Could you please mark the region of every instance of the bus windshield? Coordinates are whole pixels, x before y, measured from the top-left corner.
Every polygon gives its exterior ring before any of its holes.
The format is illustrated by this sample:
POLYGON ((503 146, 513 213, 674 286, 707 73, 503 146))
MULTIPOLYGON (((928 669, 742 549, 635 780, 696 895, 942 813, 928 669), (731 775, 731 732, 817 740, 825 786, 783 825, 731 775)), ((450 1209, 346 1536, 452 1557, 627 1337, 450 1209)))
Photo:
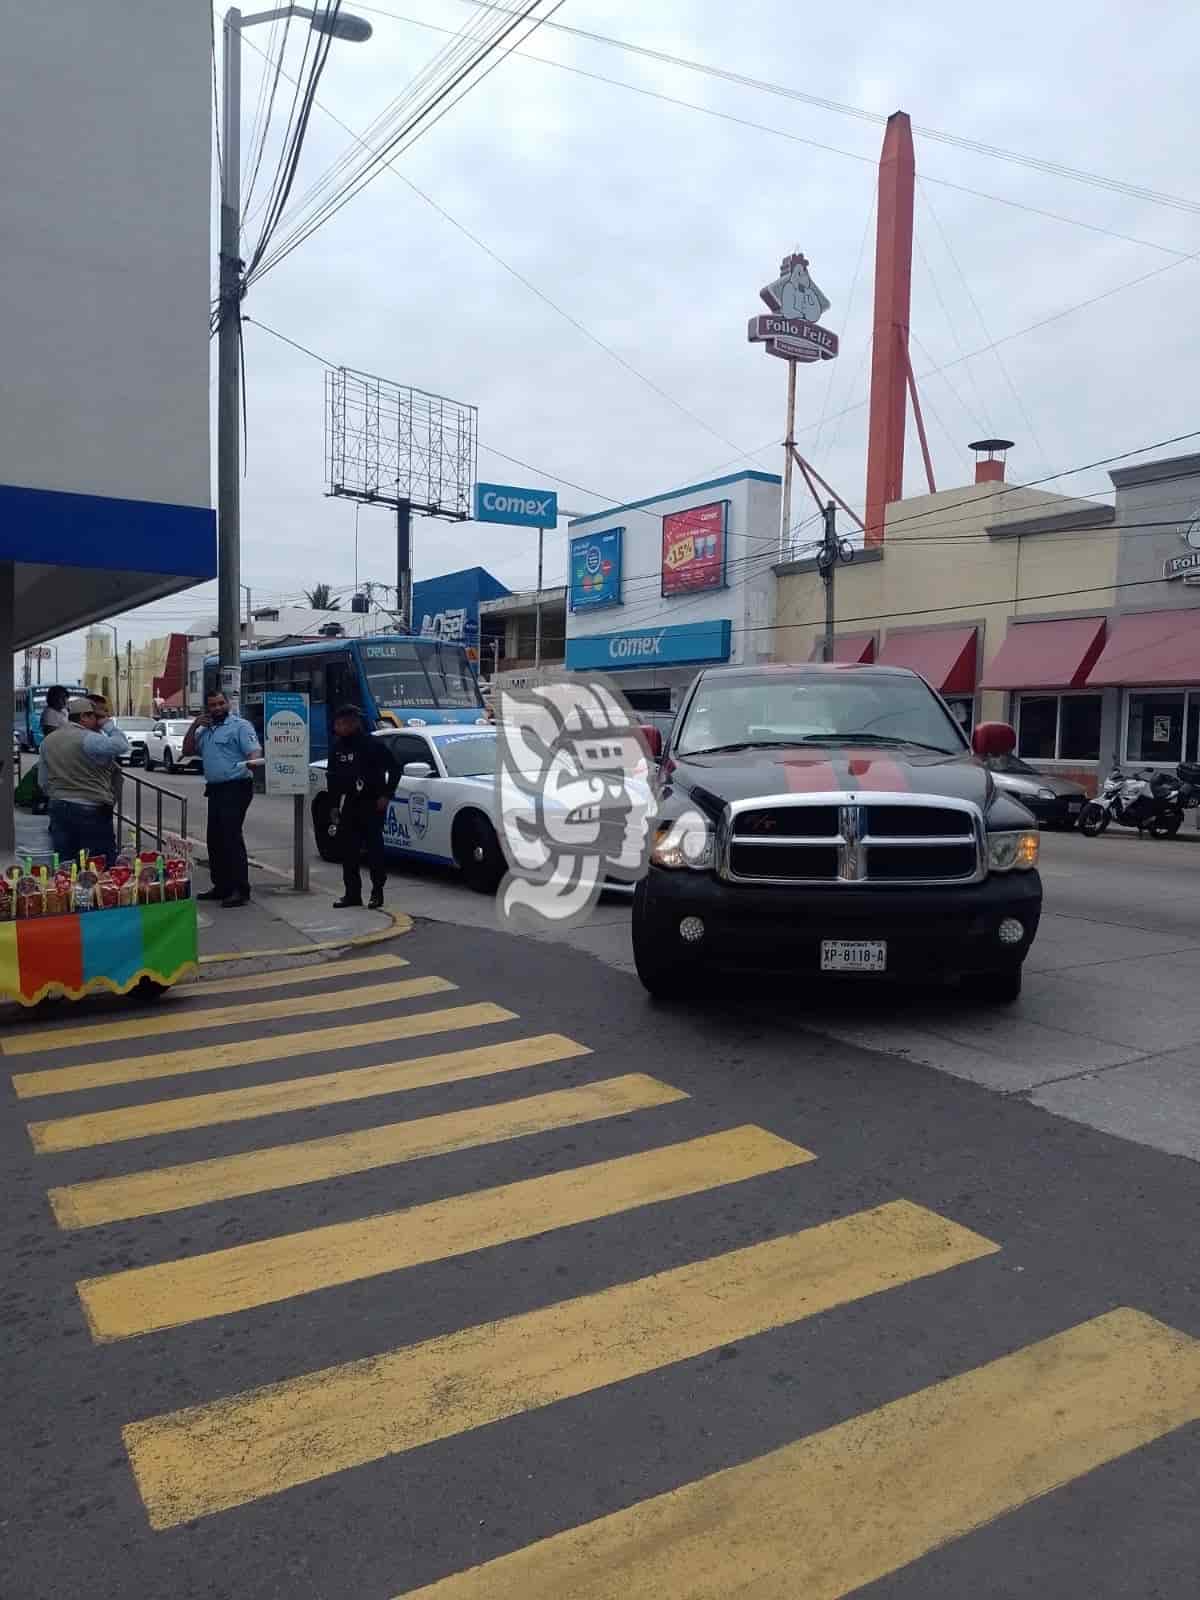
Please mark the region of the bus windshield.
POLYGON ((461 647, 434 640, 369 641, 361 646, 364 670, 372 696, 380 706, 409 707, 430 706, 445 709, 467 709, 483 707, 476 681, 461 647))

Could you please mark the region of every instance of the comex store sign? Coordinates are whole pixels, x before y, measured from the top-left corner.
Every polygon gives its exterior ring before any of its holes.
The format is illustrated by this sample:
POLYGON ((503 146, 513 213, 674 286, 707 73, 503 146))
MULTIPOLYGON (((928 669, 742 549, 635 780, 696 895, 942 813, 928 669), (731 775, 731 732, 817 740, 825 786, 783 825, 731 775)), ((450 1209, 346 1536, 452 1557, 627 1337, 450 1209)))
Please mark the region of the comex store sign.
POLYGON ((1164 564, 1163 575, 1165 580, 1182 579, 1185 584, 1200 585, 1200 502, 1197 502, 1191 522, 1178 528, 1179 536, 1189 548, 1187 554, 1167 559, 1164 564))
POLYGON ((661 631, 656 634, 628 635, 620 635, 611 637, 608 643, 608 652, 610 659, 629 659, 647 660, 659 657, 661 653, 665 634, 661 631))

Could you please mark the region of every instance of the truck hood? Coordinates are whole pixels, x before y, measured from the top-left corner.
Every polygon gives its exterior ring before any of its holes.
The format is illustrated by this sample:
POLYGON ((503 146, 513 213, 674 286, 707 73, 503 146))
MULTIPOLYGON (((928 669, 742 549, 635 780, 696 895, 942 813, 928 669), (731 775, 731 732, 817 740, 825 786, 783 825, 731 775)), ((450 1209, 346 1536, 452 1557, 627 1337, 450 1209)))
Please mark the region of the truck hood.
MULTIPOLYGON (((853 794, 871 792, 924 794, 973 802, 987 815, 998 795, 990 772, 971 753, 945 754, 910 747, 805 745, 666 758, 662 771, 664 801, 674 791, 686 795, 715 819, 726 803, 771 795, 833 793, 853 794)), ((1028 815, 1017 805, 1013 826, 1020 826, 1028 815)))

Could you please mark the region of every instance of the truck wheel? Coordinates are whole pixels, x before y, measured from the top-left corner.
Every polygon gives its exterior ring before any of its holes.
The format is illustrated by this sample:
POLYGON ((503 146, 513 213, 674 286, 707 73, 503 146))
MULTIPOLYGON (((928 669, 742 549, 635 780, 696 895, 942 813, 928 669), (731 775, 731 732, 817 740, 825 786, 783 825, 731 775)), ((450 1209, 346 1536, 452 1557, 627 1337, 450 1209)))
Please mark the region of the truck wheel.
POLYGON ((1022 985, 1022 968, 969 975, 963 979, 963 988, 970 998, 982 1004, 995 1005, 1013 1004, 1020 996, 1022 985))
POLYGON ((639 885, 635 902, 631 929, 635 969, 644 988, 654 999, 673 1000, 686 998, 695 987, 695 974, 689 965, 682 963, 664 951, 661 936, 654 936, 639 912, 639 901, 644 892, 644 885, 639 885))
POLYGON ((318 854, 323 861, 334 863, 339 859, 334 840, 329 831, 332 807, 328 794, 320 794, 313 801, 311 811, 315 842, 318 854))
POLYGON ((507 864, 491 824, 483 816, 470 815, 460 820, 455 829, 454 840, 454 855, 468 886, 477 893, 494 896, 506 873, 507 864))

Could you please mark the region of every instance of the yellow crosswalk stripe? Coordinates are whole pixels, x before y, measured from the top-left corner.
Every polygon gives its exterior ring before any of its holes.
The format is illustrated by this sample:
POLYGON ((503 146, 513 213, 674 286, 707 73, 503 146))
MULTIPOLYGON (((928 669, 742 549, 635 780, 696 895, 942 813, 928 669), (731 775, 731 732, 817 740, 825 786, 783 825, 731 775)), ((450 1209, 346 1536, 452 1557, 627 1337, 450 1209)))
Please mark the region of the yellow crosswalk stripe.
POLYGON ((811 1153, 758 1127, 746 1126, 684 1142, 423 1205, 80 1281, 77 1287, 94 1339, 116 1340, 278 1302, 307 1293, 537 1235, 795 1166, 815 1159, 811 1153))
POLYGON ((725 1600, 734 1595, 763 1600, 839 1600, 956 1538, 1200 1417, 1200 1343, 1134 1310, 1120 1309, 772 1452, 414 1591, 406 1600, 725 1600))
POLYGON ((65 1228, 78 1228, 182 1209, 233 1198, 303 1185, 372 1169, 632 1113, 685 1099, 685 1093, 643 1074, 633 1074, 506 1102, 222 1157, 78 1183, 49 1190, 49 1198, 59 1224, 65 1228))
MULTIPOLYGON (((419 1344, 124 1427, 124 1440, 153 1528, 166 1528, 620 1381, 993 1253, 999 1246, 919 1206, 901 1201, 492 1324, 475 1326, 419 1344)), ((554 1600, 577 1592, 564 1584, 554 1600)), ((655 1593, 677 1594, 667 1585, 655 1593)))
MULTIPOLYGON (((14 1075, 11 1081, 18 1098, 29 1098, 239 1067, 279 1059, 337 1051, 513 1020, 516 1014, 492 1003, 478 1003, 354 1024, 200 1046, 14 1075)), ((437 978, 410 979, 409 997, 443 992, 455 986, 437 978)))
POLYGON ((30 1123, 27 1127, 36 1152, 50 1154, 336 1104, 468 1080, 589 1055, 591 1049, 560 1034, 544 1034, 523 1039, 264 1084, 30 1123))
POLYGON ((333 1012, 338 1013, 405 999, 413 995, 457 989, 456 985, 445 979, 421 978, 288 997, 212 1008, 169 1007, 166 1012, 119 1021, 11 1035, 0 1041, 0 1052, 12 1056, 137 1039, 157 1041, 174 1034, 333 1012), (438 986, 414 988, 418 984, 438 986))
POLYGON ((315 982, 402 968, 409 965, 407 959, 394 955, 375 955, 348 959, 322 962, 283 970, 219 980, 204 979, 177 987, 169 992, 168 1001, 205 998, 309 984, 315 982))

